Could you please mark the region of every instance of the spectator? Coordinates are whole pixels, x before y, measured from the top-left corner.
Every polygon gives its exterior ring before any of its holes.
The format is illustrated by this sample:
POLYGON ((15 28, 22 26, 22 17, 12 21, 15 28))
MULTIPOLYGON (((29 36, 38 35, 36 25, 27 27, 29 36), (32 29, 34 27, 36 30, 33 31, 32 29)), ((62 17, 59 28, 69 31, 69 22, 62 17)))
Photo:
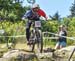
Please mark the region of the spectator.
POLYGON ((55 47, 55 49, 59 49, 65 47, 66 47, 67 42, 66 39, 67 34, 66 27, 64 25, 60 25, 59 27, 58 34, 58 39, 57 43, 55 47))

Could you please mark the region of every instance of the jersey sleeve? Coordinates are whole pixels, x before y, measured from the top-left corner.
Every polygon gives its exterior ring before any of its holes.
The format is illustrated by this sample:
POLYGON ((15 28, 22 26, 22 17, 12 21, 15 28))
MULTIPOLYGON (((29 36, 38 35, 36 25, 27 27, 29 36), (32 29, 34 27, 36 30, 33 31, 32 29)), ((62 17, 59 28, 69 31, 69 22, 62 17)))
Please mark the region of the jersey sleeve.
POLYGON ((23 17, 28 18, 31 16, 31 10, 27 11, 23 17))
POLYGON ((44 16, 42 17, 46 18, 46 13, 41 9, 38 10, 38 15, 40 16, 44 16))

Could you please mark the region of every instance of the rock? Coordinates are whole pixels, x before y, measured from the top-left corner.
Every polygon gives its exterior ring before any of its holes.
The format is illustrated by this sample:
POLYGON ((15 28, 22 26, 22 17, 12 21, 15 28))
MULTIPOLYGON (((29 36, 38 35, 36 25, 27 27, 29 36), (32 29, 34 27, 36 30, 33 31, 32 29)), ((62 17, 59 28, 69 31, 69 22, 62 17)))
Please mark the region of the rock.
POLYGON ((75 46, 70 46, 63 48, 56 51, 54 52, 57 54, 64 54, 62 55, 68 54, 72 54, 70 53, 74 50, 75 46))
POLYGON ((32 59, 34 57, 35 57, 37 56, 33 53, 25 52, 24 50, 20 50, 16 49, 18 50, 11 50, 4 54, 2 58, 6 58, 11 59, 13 58, 19 61, 19 60, 22 61, 32 59))
POLYGON ((48 48, 43 50, 45 51, 43 52, 54 52, 55 50, 56 49, 48 48))
MULTIPOLYGON (((68 61, 68 60, 71 55, 73 50, 74 50, 75 46, 69 46, 58 50, 54 52, 55 57, 57 58, 61 57, 61 60, 63 60, 63 59, 68 61)), ((74 53, 71 59, 73 60, 75 57, 75 53, 74 53)))
POLYGON ((38 59, 45 58, 46 59, 47 58, 51 58, 52 56, 52 52, 43 53, 45 52, 41 53, 35 53, 27 52, 23 50, 17 50, 19 49, 15 50, 11 50, 4 54, 3 57, 4 58, 8 58, 9 59, 14 58, 19 61, 22 61, 27 60, 25 61, 30 60, 34 58, 38 59))
POLYGON ((75 47, 75 46, 70 46, 63 48, 57 51, 69 51, 69 52, 73 51, 73 50, 75 47))
POLYGON ((39 58, 51 58, 52 57, 52 53, 50 52, 46 53, 38 53, 35 55, 39 58))
MULTIPOLYGON (((69 46, 55 51, 54 52, 50 52, 54 50, 53 49, 49 49, 49 48, 45 50, 47 52, 39 53, 34 53, 28 52, 24 50, 20 49, 12 50, 9 51, 3 55, 3 58, 9 58, 9 59, 14 57, 17 61, 26 61, 33 59, 35 56, 36 59, 47 59, 48 57, 49 60, 53 59, 51 60, 58 61, 68 61, 68 59, 72 52, 75 47, 75 46, 69 46), (54 55, 53 56, 53 54, 54 54, 54 55)), ((74 57, 75 59, 75 54, 74 52, 72 59, 70 60, 75 60, 74 57)), ((34 60, 32 60, 32 61, 33 61, 34 60)), ((37 61, 38 61, 39 60, 37 60, 37 61)))
POLYGON ((19 52, 19 50, 14 50, 10 51, 6 52, 8 53, 4 53, 3 58, 9 58, 13 57, 18 56, 19 52))

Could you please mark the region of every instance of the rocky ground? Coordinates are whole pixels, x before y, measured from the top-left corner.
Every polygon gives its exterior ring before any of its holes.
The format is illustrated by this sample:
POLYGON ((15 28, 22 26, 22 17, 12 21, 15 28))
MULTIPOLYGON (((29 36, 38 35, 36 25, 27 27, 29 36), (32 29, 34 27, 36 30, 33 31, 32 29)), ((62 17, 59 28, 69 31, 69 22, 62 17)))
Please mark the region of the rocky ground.
POLYGON ((11 49, 4 53, 3 54, 1 58, 0 57, 0 61, 75 61, 75 52, 73 55, 71 59, 69 59, 72 52, 74 50, 75 46, 70 46, 63 48, 59 50, 54 51, 52 48, 48 48, 44 49, 43 53, 36 52, 32 52, 27 50, 21 49, 11 49))

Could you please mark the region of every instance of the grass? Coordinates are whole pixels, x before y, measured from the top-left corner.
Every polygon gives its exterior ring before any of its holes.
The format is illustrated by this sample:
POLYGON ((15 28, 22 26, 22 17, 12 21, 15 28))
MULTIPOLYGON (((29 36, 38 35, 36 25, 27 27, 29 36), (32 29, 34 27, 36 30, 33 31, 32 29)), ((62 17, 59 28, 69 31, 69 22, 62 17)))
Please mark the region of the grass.
MULTIPOLYGON (((22 38, 22 41, 21 40, 17 42, 17 44, 15 46, 16 49, 28 49, 29 48, 28 45, 26 43, 25 39, 23 40, 23 38, 22 38), (24 41, 24 42, 23 42, 24 41)), ((44 47, 51 47, 54 48, 55 45, 56 43, 55 41, 52 41, 52 40, 43 40, 43 44, 45 44, 43 45, 44 47)), ((6 47, 7 48, 6 46, 7 46, 7 43, 2 43, 0 44, 0 48, 5 48, 6 47)), ((16 41, 16 40, 15 40, 16 41)))
MULTIPOLYGON (((25 43, 18 43, 15 45, 15 49, 24 49, 28 50, 29 48, 29 46, 25 43)), ((51 43, 46 41, 46 43, 44 43, 44 49, 46 47, 50 47, 54 48, 54 45, 51 45, 54 43, 51 44, 51 43), (47 43, 48 43, 48 44, 47 45, 47 43), (49 43, 50 43, 50 44, 49 44, 49 43)), ((0 44, 0 48, 3 49, 7 49, 8 48, 6 43, 2 43, 4 44, 0 44)), ((36 48, 36 47, 35 46, 35 48, 36 48)))

